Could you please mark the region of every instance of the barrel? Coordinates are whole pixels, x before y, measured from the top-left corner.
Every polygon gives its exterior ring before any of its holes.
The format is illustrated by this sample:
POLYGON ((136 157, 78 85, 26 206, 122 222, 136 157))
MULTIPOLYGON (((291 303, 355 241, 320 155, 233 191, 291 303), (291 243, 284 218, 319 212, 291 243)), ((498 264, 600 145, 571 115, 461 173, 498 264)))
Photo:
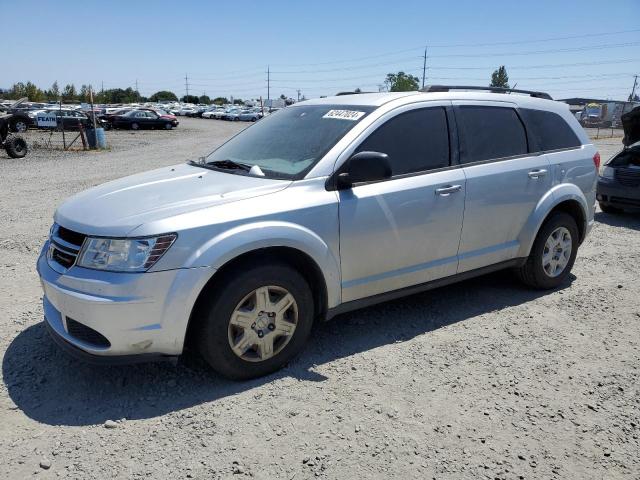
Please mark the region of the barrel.
POLYGON ((97 147, 100 148, 106 148, 106 136, 104 128, 97 128, 96 130, 97 142, 97 147))

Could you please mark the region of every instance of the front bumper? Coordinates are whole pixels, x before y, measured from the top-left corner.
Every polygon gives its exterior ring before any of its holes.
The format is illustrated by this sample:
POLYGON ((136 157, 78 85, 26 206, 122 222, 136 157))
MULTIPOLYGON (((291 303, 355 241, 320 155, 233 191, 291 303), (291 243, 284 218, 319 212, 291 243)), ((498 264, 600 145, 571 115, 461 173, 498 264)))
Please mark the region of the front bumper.
POLYGON ((142 356, 141 360, 162 356, 173 356, 181 354, 191 311, 200 292, 213 273, 213 269, 207 267, 142 273, 117 273, 92 270, 74 266, 62 275, 49 265, 46 253, 49 245, 47 241, 38 259, 37 268, 44 292, 43 301, 45 322, 57 343, 67 351, 72 350, 79 356, 109 357, 119 363, 128 363, 130 359, 115 357, 142 356), (72 320, 95 331, 107 340, 103 343, 95 342, 89 337, 78 335, 77 331, 69 328, 68 320, 72 320))
POLYGON ((600 177, 598 180, 597 189, 597 200, 602 203, 619 208, 636 209, 640 209, 640 187, 631 187, 622 185, 614 180, 604 179, 600 177))

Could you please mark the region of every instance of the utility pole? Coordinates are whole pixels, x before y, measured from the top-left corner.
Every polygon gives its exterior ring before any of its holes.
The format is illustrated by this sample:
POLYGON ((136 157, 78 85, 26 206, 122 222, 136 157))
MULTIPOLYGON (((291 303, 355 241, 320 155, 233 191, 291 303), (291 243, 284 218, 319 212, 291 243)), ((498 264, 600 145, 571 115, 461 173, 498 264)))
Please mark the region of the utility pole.
POLYGON ((189 94, 189 89, 188 76, 189 75, 185 74, 185 83, 186 95, 188 98, 189 94))
POLYGON ((267 73, 267 102, 270 106, 270 67, 268 64, 267 73))
POLYGON ((633 101, 637 84, 638 79, 638 75, 635 75, 634 78, 634 82, 631 93, 629 97, 629 102, 633 101))
POLYGON ((427 50, 427 46, 425 46, 424 54, 423 59, 423 65, 422 84, 422 88, 426 87, 425 86, 426 72, 427 50))
POLYGON ((135 85, 136 93, 136 97, 138 102, 140 101, 140 97, 138 87, 138 81, 136 78, 135 85))
POLYGON ((301 90, 299 89, 297 89, 297 100, 299 103, 300 99, 300 96, 301 90))

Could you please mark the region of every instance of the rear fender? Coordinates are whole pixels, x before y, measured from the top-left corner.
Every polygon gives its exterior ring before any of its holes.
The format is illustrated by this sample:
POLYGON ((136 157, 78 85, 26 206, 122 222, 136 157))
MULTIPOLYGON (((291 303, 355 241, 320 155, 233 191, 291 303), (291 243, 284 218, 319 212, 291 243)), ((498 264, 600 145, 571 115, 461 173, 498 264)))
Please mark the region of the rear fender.
POLYGON ((576 185, 567 183, 557 185, 552 188, 541 198, 525 225, 519 236, 519 240, 520 248, 518 252, 518 257, 523 258, 529 255, 537 234, 550 212, 559 204, 566 201, 574 201, 578 203, 582 210, 585 221, 583 226, 584 232, 588 232, 588 205, 587 200, 584 194, 576 185))

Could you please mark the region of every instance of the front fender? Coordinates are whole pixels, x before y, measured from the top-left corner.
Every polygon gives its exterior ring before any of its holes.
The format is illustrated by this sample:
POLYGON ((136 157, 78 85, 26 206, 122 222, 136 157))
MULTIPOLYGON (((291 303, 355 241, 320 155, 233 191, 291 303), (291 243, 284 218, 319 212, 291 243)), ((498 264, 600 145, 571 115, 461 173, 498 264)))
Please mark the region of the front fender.
POLYGON ((564 183, 555 186, 547 192, 540 200, 524 226, 519 236, 519 240, 520 248, 518 252, 518 257, 523 258, 529 255, 537 234, 548 215, 556 206, 565 201, 574 201, 578 203, 582 210, 585 221, 584 226, 584 232, 588 231, 589 208, 587 200, 582 190, 573 184, 564 183))
POLYGON ((319 236, 308 228, 294 223, 279 221, 265 221, 235 227, 220 233, 208 241, 187 259, 187 266, 207 265, 217 270, 233 259, 245 253, 268 247, 287 247, 298 250, 306 254, 316 263, 323 275, 327 290, 328 302, 328 307, 332 308, 340 303, 341 299, 339 262, 329 245, 319 236))

